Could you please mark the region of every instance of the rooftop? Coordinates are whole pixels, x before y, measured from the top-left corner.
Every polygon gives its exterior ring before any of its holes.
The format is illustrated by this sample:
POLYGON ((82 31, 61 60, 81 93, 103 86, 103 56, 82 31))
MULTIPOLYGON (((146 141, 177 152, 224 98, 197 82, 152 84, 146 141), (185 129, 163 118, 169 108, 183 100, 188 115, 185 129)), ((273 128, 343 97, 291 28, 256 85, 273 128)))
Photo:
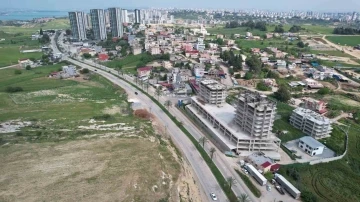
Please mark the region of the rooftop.
POLYGON ((331 124, 330 119, 327 118, 309 109, 307 109, 299 107, 299 108, 294 109, 293 112, 297 113, 299 115, 303 116, 305 118, 309 119, 314 122, 320 125, 325 124, 331 124))
POLYGON ((307 145, 313 148, 321 147, 325 147, 324 145, 312 137, 310 136, 305 136, 299 139, 304 142, 307 145))
POLYGON ((259 111, 263 111, 267 108, 271 108, 269 109, 276 107, 276 102, 273 101, 267 98, 267 96, 256 92, 246 91, 245 92, 240 94, 239 99, 240 100, 246 103, 255 109, 255 108, 259 111))
POLYGON ((202 84, 209 88, 209 89, 214 90, 225 90, 226 88, 226 86, 214 80, 202 80, 201 83, 202 84))

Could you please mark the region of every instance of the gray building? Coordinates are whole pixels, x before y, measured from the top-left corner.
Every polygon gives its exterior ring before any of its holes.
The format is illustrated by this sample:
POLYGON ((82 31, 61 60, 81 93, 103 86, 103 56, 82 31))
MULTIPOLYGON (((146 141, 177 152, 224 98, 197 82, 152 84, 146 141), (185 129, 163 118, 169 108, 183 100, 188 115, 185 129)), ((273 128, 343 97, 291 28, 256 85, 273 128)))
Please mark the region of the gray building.
POLYGON ((269 100, 264 96, 257 93, 247 92, 240 94, 237 108, 225 102, 226 95, 226 91, 219 83, 209 80, 204 80, 207 82, 200 83, 200 91, 203 88, 198 97, 191 97, 191 105, 186 105, 185 109, 199 122, 216 141, 220 146, 221 149, 227 151, 231 150, 246 157, 256 151, 261 151, 267 156, 277 160, 280 160, 279 148, 281 141, 271 132, 275 114, 276 107, 276 103, 269 100))
POLYGON ((123 33, 122 14, 122 9, 120 8, 109 8, 109 16, 110 24, 112 35, 112 37, 116 37, 120 38, 123 37, 123 33))
POLYGON ((135 9, 134 11, 135 15, 135 23, 139 24, 140 22, 141 24, 141 19, 140 10, 139 9, 135 9))
POLYGON ((309 109, 305 109, 300 107, 294 110, 290 118, 290 124, 297 128, 301 130, 307 135, 314 137, 315 139, 326 138, 324 137, 329 137, 332 129, 330 119, 327 118, 309 109))
POLYGON ((200 87, 199 96, 207 103, 217 105, 221 105, 225 103, 225 100, 227 95, 226 86, 214 80, 203 80, 199 82, 200 87))
POLYGON ((239 125, 241 129, 253 137, 266 138, 270 135, 272 135, 272 128, 276 112, 276 102, 270 100, 264 95, 257 93, 249 91, 244 91, 246 92, 240 94, 238 99, 235 122, 239 125))
POLYGON ((105 19, 104 10, 102 9, 91 9, 90 11, 91 21, 94 37, 97 40, 106 40, 107 37, 105 19))
POLYGON ((71 26, 72 36, 73 38, 81 41, 87 39, 86 36, 86 17, 84 12, 69 12, 70 26, 71 26))

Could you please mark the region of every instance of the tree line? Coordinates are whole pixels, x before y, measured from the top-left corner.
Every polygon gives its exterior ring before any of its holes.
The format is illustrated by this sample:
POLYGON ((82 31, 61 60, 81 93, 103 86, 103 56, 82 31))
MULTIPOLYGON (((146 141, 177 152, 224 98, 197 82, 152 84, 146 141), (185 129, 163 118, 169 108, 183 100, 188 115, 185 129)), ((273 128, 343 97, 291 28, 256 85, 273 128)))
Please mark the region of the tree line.
POLYGON ((225 51, 221 53, 220 54, 220 58, 224 60, 225 61, 227 61, 230 66, 233 66, 233 69, 234 71, 238 71, 242 70, 242 62, 243 62, 242 58, 240 54, 234 54, 234 52, 232 51, 225 51))
POLYGON ((360 29, 351 28, 337 27, 338 28, 334 28, 333 33, 333 34, 348 35, 355 35, 360 34, 360 29))
POLYGON ((262 21, 257 22, 251 21, 253 20, 241 23, 240 23, 237 21, 233 21, 226 23, 225 28, 233 28, 242 27, 246 27, 250 29, 257 29, 261 31, 267 31, 266 22, 262 21))

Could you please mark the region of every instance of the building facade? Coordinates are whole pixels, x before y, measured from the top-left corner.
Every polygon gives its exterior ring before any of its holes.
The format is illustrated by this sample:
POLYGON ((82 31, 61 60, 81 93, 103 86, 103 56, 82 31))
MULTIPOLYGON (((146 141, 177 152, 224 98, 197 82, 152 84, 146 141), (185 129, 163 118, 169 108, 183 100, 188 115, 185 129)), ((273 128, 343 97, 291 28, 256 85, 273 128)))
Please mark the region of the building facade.
POLYGON ((71 29, 72 33, 72 37, 80 41, 85 40, 87 39, 86 34, 86 16, 84 12, 69 12, 69 16, 71 29))
POLYGON ((137 24, 141 23, 141 19, 140 10, 139 9, 135 9, 134 11, 135 15, 135 23, 137 24))
POLYGON ((111 26, 112 37, 116 37, 120 38, 123 37, 123 30, 122 17, 122 13, 120 8, 111 8, 107 9, 109 10, 110 28, 111 26))
POLYGON ((327 137, 329 137, 332 129, 330 120, 327 118, 309 109, 305 109, 300 107, 295 109, 290 117, 290 124, 297 128, 301 130, 307 135, 314 137, 315 139, 319 139, 327 137))
POLYGON ((204 102, 215 105, 219 105, 220 106, 225 103, 227 94, 226 88, 227 87, 214 80, 203 80, 201 81, 200 82, 200 90, 199 94, 201 98, 202 98, 204 102))
POLYGON ((298 147, 301 148, 303 151, 311 156, 319 155, 322 154, 325 147, 325 146, 313 138, 309 136, 305 136, 301 138, 300 138, 298 147))
POLYGON ((262 138, 268 138, 272 133, 272 128, 276 112, 276 102, 270 100, 264 95, 257 93, 255 93, 248 91, 240 94, 238 101, 235 120, 242 130, 249 134, 251 137, 262 138))
POLYGON ((94 37, 97 40, 106 40, 107 38, 106 27, 104 10, 100 9, 91 9, 90 11, 91 21, 94 37))
POLYGON ((121 11, 122 17, 122 22, 124 23, 128 23, 129 22, 128 17, 128 13, 126 9, 122 9, 121 11))

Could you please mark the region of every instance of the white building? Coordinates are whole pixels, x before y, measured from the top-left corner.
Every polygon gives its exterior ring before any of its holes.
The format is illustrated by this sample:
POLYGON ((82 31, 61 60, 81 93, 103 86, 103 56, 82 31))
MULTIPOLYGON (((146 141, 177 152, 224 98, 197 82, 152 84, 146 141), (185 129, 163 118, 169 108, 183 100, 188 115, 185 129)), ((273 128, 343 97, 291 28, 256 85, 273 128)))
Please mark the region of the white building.
POLYGON ((77 74, 76 71, 76 67, 72 65, 68 65, 70 66, 63 66, 62 69, 63 73, 67 75, 69 77, 75 76, 77 74))
POLYGON ((122 17, 122 22, 124 23, 128 23, 129 22, 128 13, 126 9, 122 9, 121 11, 122 17))
POLYGON ((156 55, 161 54, 161 52, 160 48, 155 46, 156 47, 151 47, 150 50, 151 55, 156 55))
POLYGON ((87 39, 86 34, 86 17, 84 12, 69 12, 69 16, 71 29, 72 37, 75 39, 82 41, 87 39))
POLYGON ((105 21, 105 17, 104 10, 100 9, 91 9, 90 12, 92 28, 93 29, 94 37, 97 40, 105 40, 107 39, 106 26, 105 21))
POLYGON ((295 109, 290 117, 290 124, 297 128, 301 130, 307 135, 309 135, 317 139, 328 137, 329 137, 332 129, 330 119, 327 118, 309 109, 305 109, 300 107, 295 109))
POLYGON ((301 148, 303 151, 311 156, 319 155, 322 154, 325 147, 322 143, 319 142, 315 139, 309 136, 305 136, 301 138, 300 138, 298 147, 301 148))
POLYGON ((120 38, 123 37, 123 32, 122 15, 121 8, 110 8, 108 9, 109 11, 110 24, 112 35, 112 37, 116 37, 120 38))

